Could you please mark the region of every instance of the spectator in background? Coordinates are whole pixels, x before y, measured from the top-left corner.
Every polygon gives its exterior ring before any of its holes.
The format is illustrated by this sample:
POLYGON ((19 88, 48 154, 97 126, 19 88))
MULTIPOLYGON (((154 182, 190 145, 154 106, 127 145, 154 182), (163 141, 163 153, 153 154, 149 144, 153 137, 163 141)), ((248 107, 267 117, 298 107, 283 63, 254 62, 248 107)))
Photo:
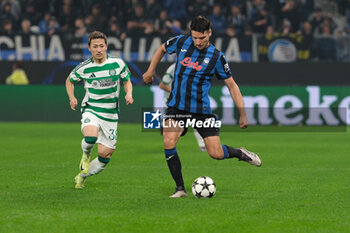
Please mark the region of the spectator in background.
POLYGON ((233 25, 229 25, 226 29, 226 35, 230 37, 236 37, 237 36, 236 31, 233 25))
POLYGON ((139 4, 134 8, 134 12, 132 16, 128 22, 127 23, 127 29, 128 33, 145 34, 149 34, 153 32, 154 30, 154 25, 147 20, 146 18, 144 9, 142 5, 140 4, 139 4))
POLYGON ((22 18, 26 18, 31 21, 31 25, 37 25, 39 22, 42 16, 35 8, 35 4, 31 2, 26 2, 24 6, 24 11, 22 17, 22 18))
POLYGON ((252 28, 252 26, 251 28, 248 24, 245 28, 244 35, 248 37, 251 37, 252 36, 254 32, 252 28))
POLYGON ((170 21, 166 21, 166 26, 170 29, 170 33, 173 35, 177 35, 183 33, 183 31, 181 27, 182 26, 180 22, 181 21, 176 20, 172 20, 170 21))
POLYGON ((51 36, 54 34, 58 33, 60 30, 60 26, 58 22, 57 21, 56 17, 51 17, 50 21, 49 22, 48 35, 51 36))
POLYGON ((17 61, 19 62, 14 63, 12 67, 13 71, 11 75, 7 77, 5 82, 6 82, 7 85, 28 85, 29 83, 27 76, 23 68, 24 63, 21 61, 17 61))
POLYGON ((320 26, 319 24, 318 32, 319 34, 323 34, 324 26, 328 26, 330 30, 330 34, 334 34, 334 32, 337 26, 333 19, 331 15, 326 15, 328 16, 325 16, 323 21, 320 26))
POLYGON ((86 27, 87 32, 90 33, 88 32, 93 32, 94 30, 92 23, 93 19, 92 15, 87 15, 84 19, 84 23, 86 27))
POLYGON ((228 18, 228 24, 234 28, 236 34, 239 35, 244 34, 244 30, 247 23, 247 21, 246 16, 241 13, 241 10, 239 6, 235 5, 231 7, 231 13, 229 17, 228 18))
POLYGON ((315 32, 323 22, 324 21, 324 17, 323 12, 321 8, 316 8, 312 15, 311 16, 309 20, 309 21, 311 24, 313 33, 315 33, 315 32))
POLYGON ((2 0, 4 1, 0 1, 1 3, 1 7, 0 5, 1 10, 1 14, 2 16, 3 12, 10 13, 13 18, 14 18, 14 22, 12 23, 15 23, 19 21, 21 17, 21 5, 19 0, 2 0), (9 8, 9 10, 5 10, 5 8, 9 8))
POLYGON ((302 21, 304 22, 308 20, 310 16, 314 11, 314 0, 300 0, 302 13, 302 21))
POLYGON ((174 19, 170 19, 166 10, 163 9, 160 13, 160 17, 159 20, 156 20, 155 25, 155 31, 162 35, 174 36, 179 34, 183 33, 183 31, 182 26, 180 21, 174 19))
POLYGON ((109 22, 109 27, 108 34, 114 35, 118 37, 122 42, 127 36, 126 32, 123 30, 119 22, 118 21, 117 17, 113 16, 112 16, 110 21, 109 22))
POLYGON ((263 9, 254 11, 254 12, 250 19, 249 24, 252 28, 255 33, 264 33, 269 25, 271 25, 271 19, 266 9, 264 7, 263 9))
POLYGON ((291 22, 287 19, 283 19, 281 32, 283 36, 285 36, 289 35, 290 32, 291 34, 292 29, 291 22))
POLYGON ((79 17, 75 20, 74 25, 74 32, 75 36, 83 36, 87 33, 87 29, 85 25, 84 20, 82 17, 79 17))
POLYGON ((2 35, 6 35, 10 36, 14 34, 13 22, 10 20, 5 20, 5 22, 4 20, 2 24, 1 33, 2 35))
POLYGON ((315 40, 316 56, 320 61, 336 61, 336 43, 333 37, 330 37, 331 33, 331 28, 327 25, 323 25, 322 37, 315 40))
POLYGON ((276 34, 272 25, 269 25, 267 28, 265 35, 267 38, 273 37, 275 34, 276 36, 276 34))
POLYGON ((160 17, 160 13, 162 9, 162 8, 158 0, 148 0, 146 10, 146 18, 149 20, 153 23, 155 23, 156 19, 160 17))
POLYGON ((223 16, 224 14, 226 18, 229 18, 231 15, 233 6, 237 6, 240 10, 244 16, 247 16, 247 2, 249 1, 243 0, 215 0, 214 3, 220 5, 222 12, 223 16))
POLYGON ((281 9, 280 21, 281 23, 281 20, 286 19, 290 22, 291 26, 290 32, 295 32, 299 29, 300 23, 300 18, 298 10, 295 2, 293 1, 295 0, 287 0, 281 9))
POLYGON ((1 8, 0 20, 1 22, 10 21, 12 22, 12 25, 16 25, 17 20, 16 19, 16 18, 12 12, 12 6, 10 2, 6 2, 8 3, 3 4, 1 8))
MULTIPOLYGON (((311 22, 306 21, 302 24, 302 28, 296 33, 302 35, 303 37, 302 47, 304 51, 309 51, 308 60, 312 57, 314 52, 313 50, 314 36, 312 32, 312 27, 310 23, 311 22)), ((306 54, 305 56, 307 56, 306 54)))
POLYGON ((160 11, 160 13, 159 20, 158 18, 155 22, 155 31, 161 34, 161 35, 165 35, 170 34, 171 30, 172 29, 167 26, 167 21, 171 21, 170 20, 168 16, 167 10, 164 9, 160 11))
POLYGON ((90 14, 91 9, 92 5, 94 2, 94 0, 80 0, 81 11, 82 15, 86 16, 90 14))
POLYGON ((251 3, 252 4, 249 14, 249 19, 253 18, 254 15, 259 14, 260 11, 264 9, 265 5, 265 1, 263 0, 252 0, 251 3))
POLYGON ((73 27, 74 27, 75 17, 76 17, 72 4, 68 2, 65 2, 61 7, 60 13, 59 13, 58 17, 58 21, 62 31, 66 31, 67 32, 72 31, 73 27))
POLYGON ((32 28, 31 21, 27 19, 23 19, 21 23, 21 27, 20 34, 24 35, 34 33, 34 31, 32 31, 31 26, 32 28))
POLYGON ((227 25, 225 18, 222 14, 221 16, 221 9, 220 5, 216 5, 218 4, 214 5, 212 9, 212 13, 209 17, 210 22, 211 20, 212 25, 212 29, 215 33, 219 35, 224 33, 226 29, 227 25))
POLYGON ((51 17, 52 17, 50 12, 46 12, 43 19, 39 21, 38 25, 39 27, 39 32, 42 33, 48 33, 49 29, 49 25, 51 17))
POLYGON ((304 39, 304 40, 309 41, 310 41, 310 44, 313 44, 311 43, 313 40, 313 36, 314 38, 312 31, 312 26, 310 22, 307 21, 302 24, 302 27, 300 31, 298 31, 298 35, 299 34, 303 35, 304 39))
POLYGON ((187 10, 186 8, 187 4, 187 0, 165 0, 164 3, 164 5, 167 11, 170 18, 173 19, 177 20, 181 22, 181 26, 183 29, 187 23, 187 10))
POLYGON ((92 7, 91 11, 92 19, 91 25, 94 30, 100 30, 98 31, 105 30, 108 25, 108 21, 106 17, 106 16, 103 15, 101 11, 102 9, 100 4, 99 3, 95 3, 92 7))
POLYGON ((282 1, 278 0, 265 0, 265 6, 267 10, 271 15, 274 29, 277 28, 278 20, 280 19, 281 11, 281 7, 282 1))
POLYGON ((211 11, 210 8, 208 1, 204 0, 189 0, 188 3, 187 10, 189 18, 190 19, 196 16, 201 15, 209 15, 211 11))

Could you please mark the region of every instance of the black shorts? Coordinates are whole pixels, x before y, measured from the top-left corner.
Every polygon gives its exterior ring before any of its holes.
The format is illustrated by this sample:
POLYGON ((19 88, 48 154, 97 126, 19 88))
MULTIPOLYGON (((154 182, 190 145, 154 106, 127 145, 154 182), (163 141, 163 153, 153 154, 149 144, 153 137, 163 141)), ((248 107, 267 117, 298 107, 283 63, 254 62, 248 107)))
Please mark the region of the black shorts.
POLYGON ((181 136, 184 136, 187 132, 186 122, 188 121, 195 122, 202 122, 202 124, 196 124, 189 125, 196 129, 201 136, 203 138, 211 136, 219 136, 219 127, 215 127, 215 124, 207 124, 206 126, 203 122, 212 122, 217 120, 217 119, 216 115, 212 114, 199 114, 183 111, 173 107, 169 107, 166 111, 165 118, 165 120, 170 119, 172 119, 178 122, 183 121, 181 122, 185 122, 184 127, 184 131, 181 136), (204 128, 203 126, 204 124, 205 126, 204 128), (198 127, 198 126, 202 126, 202 127, 198 127))

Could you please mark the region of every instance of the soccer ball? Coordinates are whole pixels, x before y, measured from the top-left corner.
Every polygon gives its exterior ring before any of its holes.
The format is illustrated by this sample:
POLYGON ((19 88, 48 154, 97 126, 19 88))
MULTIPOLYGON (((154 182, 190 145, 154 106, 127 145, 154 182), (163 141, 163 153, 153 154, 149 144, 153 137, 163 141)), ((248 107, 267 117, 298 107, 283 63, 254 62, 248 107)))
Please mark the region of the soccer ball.
POLYGON ((210 177, 206 176, 201 176, 203 177, 199 177, 193 182, 192 187, 192 192, 195 197, 200 198, 209 198, 213 197, 216 191, 216 187, 215 183, 210 177))

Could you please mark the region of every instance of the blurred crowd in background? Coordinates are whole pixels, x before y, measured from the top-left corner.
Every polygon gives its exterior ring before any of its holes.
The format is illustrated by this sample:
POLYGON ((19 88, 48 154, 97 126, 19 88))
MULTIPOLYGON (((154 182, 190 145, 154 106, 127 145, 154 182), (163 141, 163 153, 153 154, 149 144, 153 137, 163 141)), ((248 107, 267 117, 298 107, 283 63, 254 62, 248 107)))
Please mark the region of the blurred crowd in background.
POLYGON ((350 0, 0 0, 0 15, 1 35, 37 33, 52 34, 63 32, 70 32, 80 36, 95 30, 100 30, 106 33, 113 33, 122 40, 129 34, 147 34, 176 35, 185 31, 188 27, 188 23, 194 16, 205 15, 211 20, 214 33, 231 36, 238 36, 245 33, 293 33, 319 35, 350 35, 350 0))

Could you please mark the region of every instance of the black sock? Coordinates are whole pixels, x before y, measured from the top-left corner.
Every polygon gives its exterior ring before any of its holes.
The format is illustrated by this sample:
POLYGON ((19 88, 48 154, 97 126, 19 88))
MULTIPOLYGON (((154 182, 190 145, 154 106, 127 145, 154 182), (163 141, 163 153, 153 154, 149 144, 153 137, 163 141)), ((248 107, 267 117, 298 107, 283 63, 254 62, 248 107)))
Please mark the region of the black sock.
POLYGON ((166 149, 164 150, 168 166, 173 179, 174 179, 175 182, 178 189, 184 189, 184 183, 181 170, 182 169, 180 160, 178 156, 176 148, 172 148, 174 149, 166 149))
POLYGON ((224 151, 224 157, 225 159, 234 158, 241 158, 242 153, 241 150, 237 149, 234 148, 226 145, 222 145, 222 147, 224 151))

